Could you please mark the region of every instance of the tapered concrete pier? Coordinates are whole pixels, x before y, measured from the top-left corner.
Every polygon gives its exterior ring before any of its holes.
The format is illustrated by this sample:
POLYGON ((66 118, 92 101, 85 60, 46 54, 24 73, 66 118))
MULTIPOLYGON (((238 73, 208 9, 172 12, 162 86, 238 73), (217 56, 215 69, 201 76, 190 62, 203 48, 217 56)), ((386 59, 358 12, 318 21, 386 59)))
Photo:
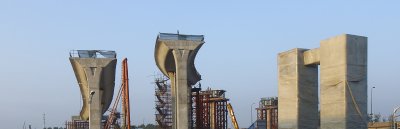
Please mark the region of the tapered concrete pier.
POLYGON ((89 129, 102 129, 101 120, 102 116, 106 111, 111 103, 113 96, 115 81, 116 55, 114 51, 87 50, 78 50, 76 51, 71 51, 70 56, 70 60, 78 82, 82 97, 83 101, 83 105, 80 114, 81 119, 85 120, 89 120, 89 129))
POLYGON ((169 77, 171 82, 172 100, 172 109, 173 129, 191 129, 191 105, 190 101, 191 97, 191 86, 197 83, 201 78, 194 65, 194 61, 197 53, 200 48, 204 43, 204 35, 184 35, 178 34, 160 33, 157 38, 156 42, 155 51, 155 60, 158 67, 163 74, 169 77))

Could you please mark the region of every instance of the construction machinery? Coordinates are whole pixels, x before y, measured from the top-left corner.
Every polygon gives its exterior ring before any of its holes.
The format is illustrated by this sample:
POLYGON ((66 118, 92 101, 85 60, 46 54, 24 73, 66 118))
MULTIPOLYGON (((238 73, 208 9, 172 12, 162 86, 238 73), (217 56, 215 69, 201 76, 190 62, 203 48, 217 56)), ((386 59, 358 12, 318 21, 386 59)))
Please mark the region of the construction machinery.
POLYGON ((230 115, 232 123, 234 127, 234 129, 239 129, 239 128, 235 115, 232 107, 230 103, 228 103, 227 106, 228 111, 230 115))

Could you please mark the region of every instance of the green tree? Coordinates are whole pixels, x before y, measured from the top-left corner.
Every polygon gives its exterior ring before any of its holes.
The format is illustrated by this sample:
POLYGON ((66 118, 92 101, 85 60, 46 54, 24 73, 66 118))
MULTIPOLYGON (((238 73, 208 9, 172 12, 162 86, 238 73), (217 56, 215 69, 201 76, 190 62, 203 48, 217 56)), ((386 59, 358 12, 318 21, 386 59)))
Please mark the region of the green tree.
MULTIPOLYGON (((157 129, 156 125, 151 124, 147 124, 147 125, 142 124, 138 126, 137 127, 138 128, 149 129, 157 129)), ((133 125, 134 129, 136 128, 135 126, 134 126, 133 125)))
POLYGON ((147 124, 145 128, 143 129, 156 129, 156 126, 152 124, 147 124))

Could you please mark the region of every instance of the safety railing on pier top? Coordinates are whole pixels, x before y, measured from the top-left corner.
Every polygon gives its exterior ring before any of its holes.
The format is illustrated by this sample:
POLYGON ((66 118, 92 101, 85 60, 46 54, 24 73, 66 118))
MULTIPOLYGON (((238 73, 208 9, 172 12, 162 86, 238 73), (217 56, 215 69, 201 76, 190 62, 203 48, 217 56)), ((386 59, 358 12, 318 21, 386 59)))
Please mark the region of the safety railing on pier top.
POLYGON ((116 53, 115 51, 105 50, 71 50, 70 53, 70 57, 87 58, 116 58, 116 53))

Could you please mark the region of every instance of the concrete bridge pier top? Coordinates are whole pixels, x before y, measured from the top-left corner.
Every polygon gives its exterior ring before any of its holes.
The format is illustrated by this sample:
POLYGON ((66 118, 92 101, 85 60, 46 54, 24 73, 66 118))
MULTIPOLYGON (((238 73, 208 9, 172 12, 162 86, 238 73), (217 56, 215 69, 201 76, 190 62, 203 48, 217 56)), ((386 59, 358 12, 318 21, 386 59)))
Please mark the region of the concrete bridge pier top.
POLYGON ((195 58, 198 51, 204 43, 204 35, 184 35, 178 34, 160 33, 157 38, 156 42, 155 51, 155 60, 157 65, 160 70, 165 76, 169 77, 171 81, 172 103, 172 109, 173 129, 191 129, 191 105, 190 101, 191 97, 191 86, 197 83, 201 78, 194 65, 195 58))
POLYGON ((102 115, 106 112, 110 105, 112 100, 114 91, 115 81, 116 55, 115 51, 89 50, 77 50, 75 51, 71 51, 70 56, 70 61, 79 85, 80 90, 83 101, 83 105, 80 114, 81 120, 89 120, 89 125, 90 129, 102 129, 101 121, 102 115))

